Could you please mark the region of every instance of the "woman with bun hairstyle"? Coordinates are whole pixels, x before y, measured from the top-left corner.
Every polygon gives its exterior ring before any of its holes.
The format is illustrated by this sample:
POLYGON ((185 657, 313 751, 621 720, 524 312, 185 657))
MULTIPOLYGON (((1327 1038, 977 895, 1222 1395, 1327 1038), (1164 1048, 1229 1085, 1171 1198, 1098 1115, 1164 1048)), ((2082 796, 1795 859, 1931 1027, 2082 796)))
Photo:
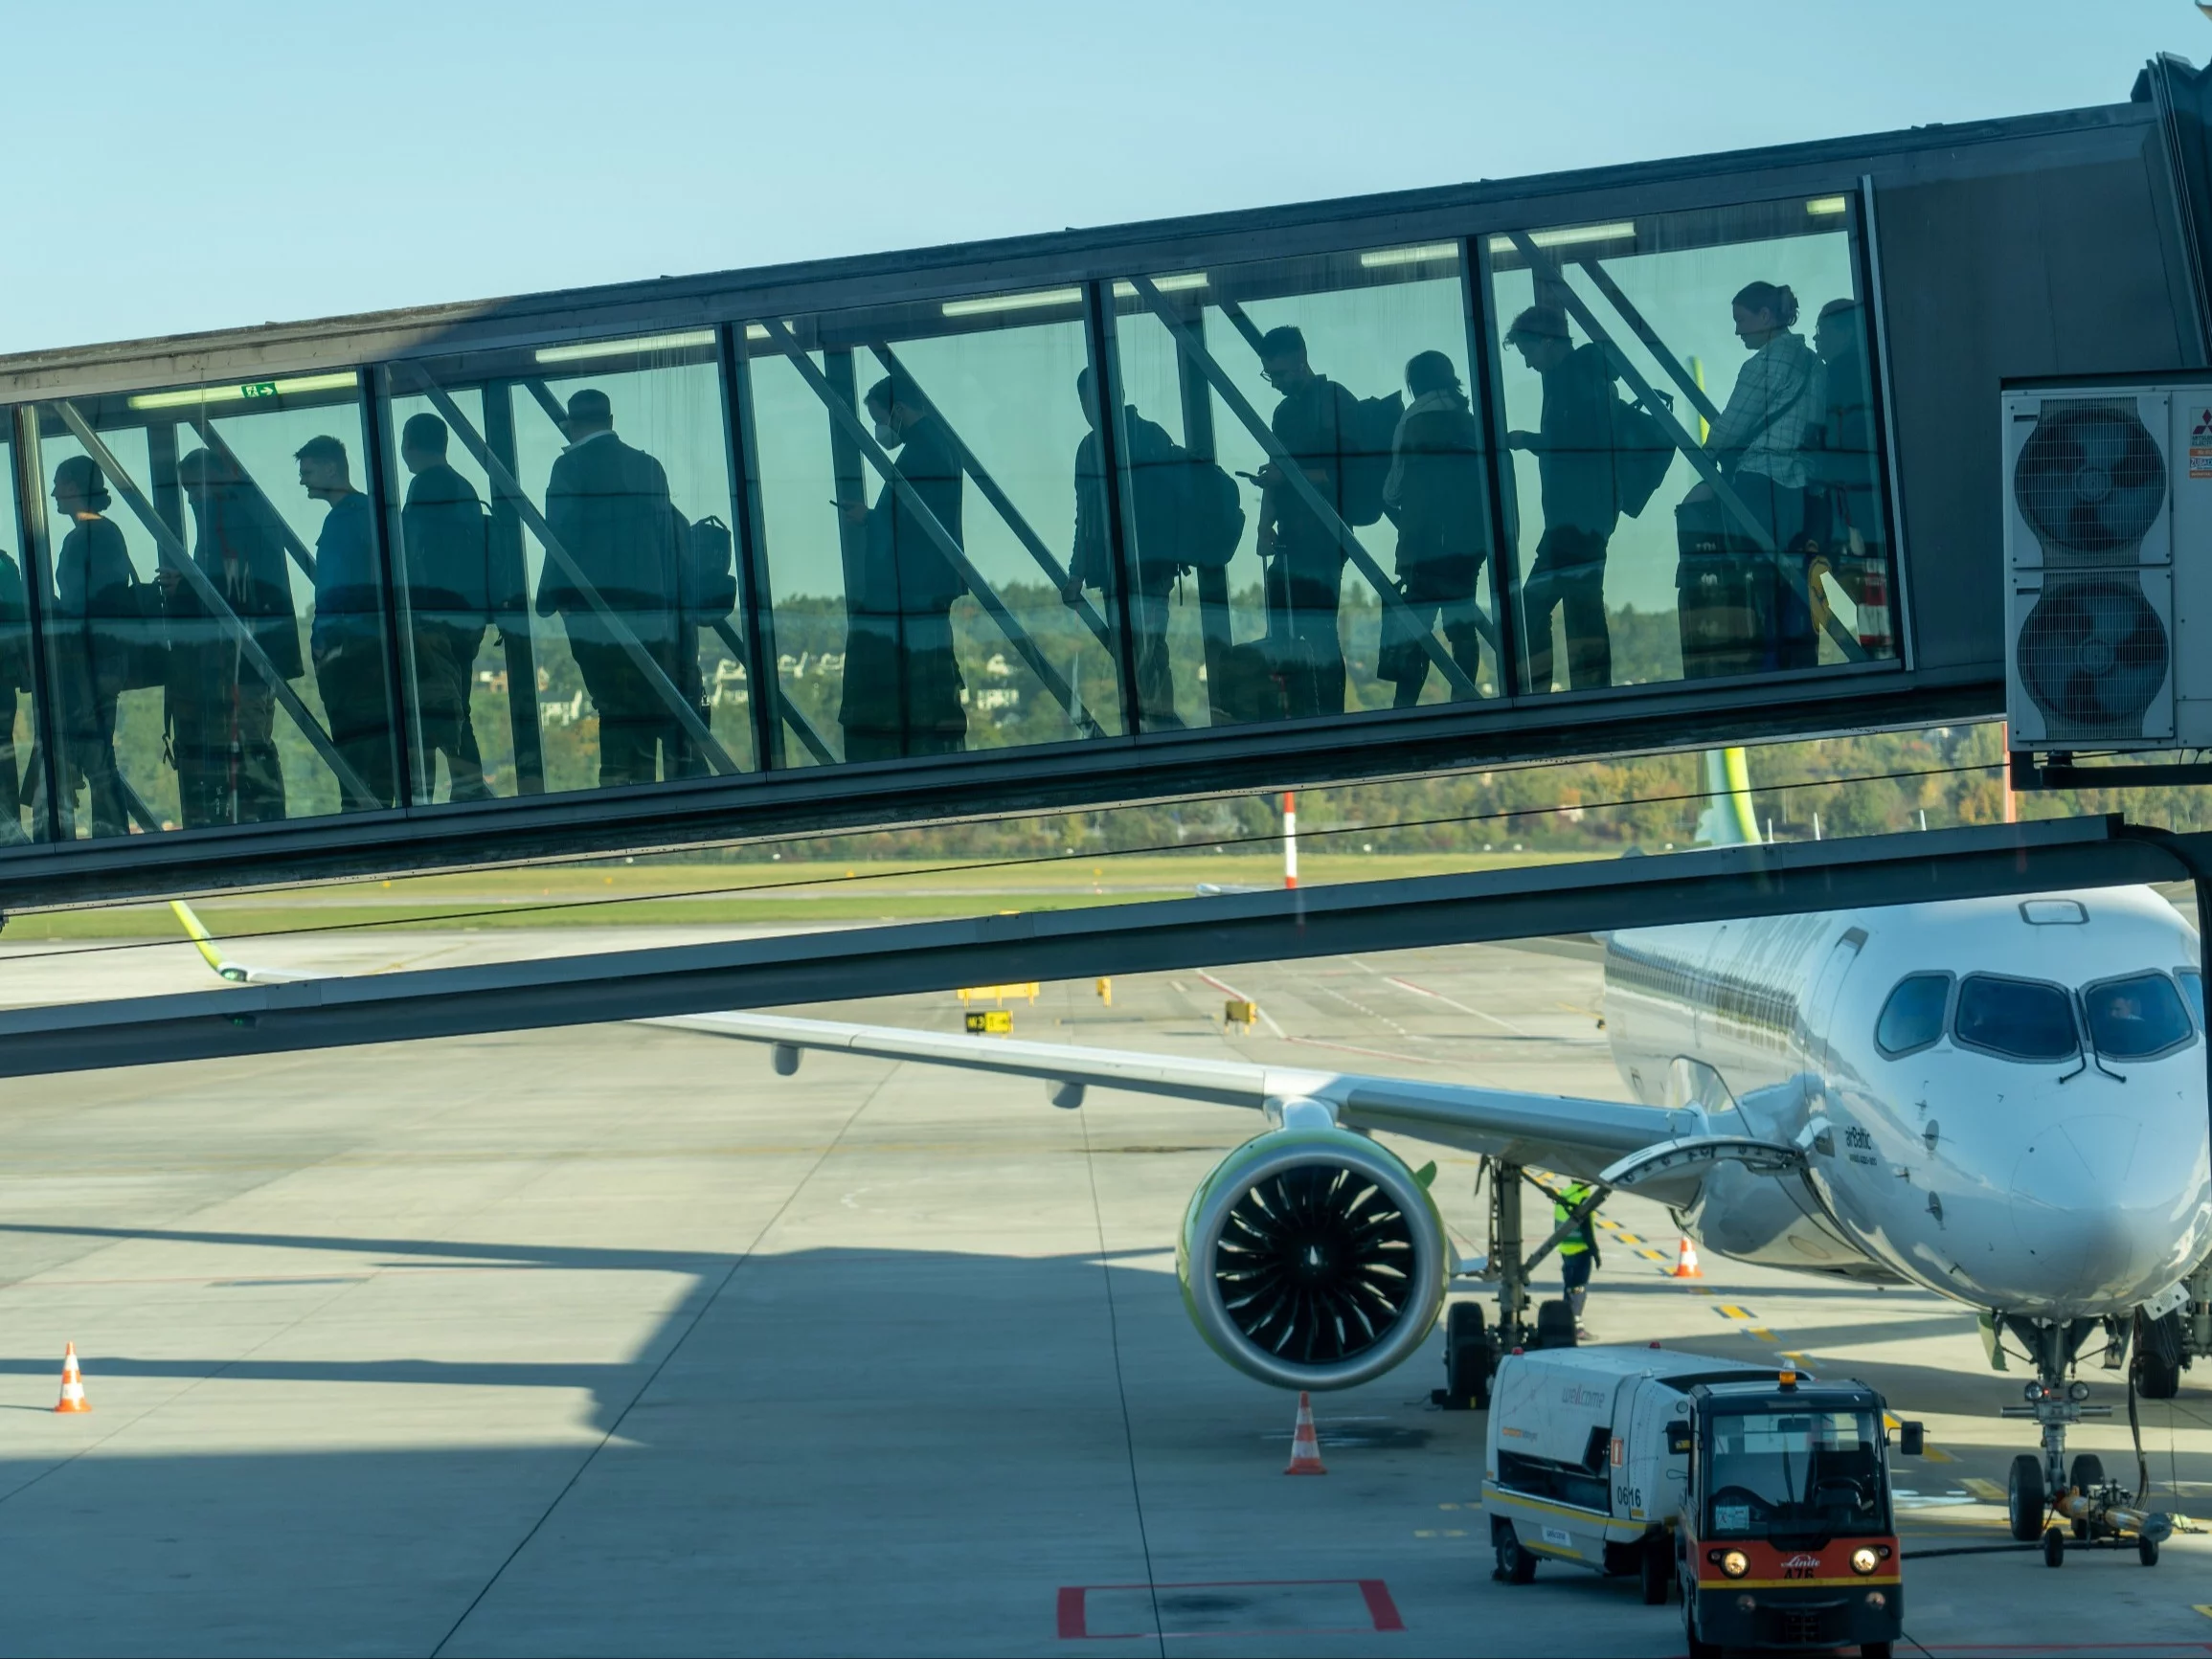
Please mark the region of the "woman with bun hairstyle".
POLYGON ((1802 587, 1807 568, 1806 500, 1811 472, 1806 448, 1825 411, 1824 370, 1819 358, 1794 326, 1799 303, 1789 286, 1754 280, 1733 296, 1734 329, 1750 353, 1705 441, 1706 452, 1733 493, 1760 527, 1771 554, 1707 483, 1700 482, 1678 510, 1682 557, 1677 579, 1685 673, 1688 677, 1815 666, 1818 646, 1802 587))

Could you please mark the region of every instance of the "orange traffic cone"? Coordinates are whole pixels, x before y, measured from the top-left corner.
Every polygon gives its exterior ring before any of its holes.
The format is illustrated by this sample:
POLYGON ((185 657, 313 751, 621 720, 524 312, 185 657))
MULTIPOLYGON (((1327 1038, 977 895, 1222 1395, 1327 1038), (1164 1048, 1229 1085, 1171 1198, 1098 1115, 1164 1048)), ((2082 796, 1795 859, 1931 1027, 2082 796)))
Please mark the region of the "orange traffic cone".
POLYGON ((71 1414, 87 1412, 91 1409, 80 1378, 79 1363, 72 1341, 65 1345, 65 1355, 59 1401, 54 1409, 56 1413, 71 1414))
POLYGON ((1300 1391, 1291 1459, 1284 1472, 1293 1475, 1320 1475, 1327 1472, 1320 1459, 1319 1445, 1308 1394, 1300 1391))
POLYGON ((1694 1244, 1685 1237, 1681 1237, 1678 1262, 1670 1276, 1676 1279, 1702 1279, 1704 1276, 1694 1244))

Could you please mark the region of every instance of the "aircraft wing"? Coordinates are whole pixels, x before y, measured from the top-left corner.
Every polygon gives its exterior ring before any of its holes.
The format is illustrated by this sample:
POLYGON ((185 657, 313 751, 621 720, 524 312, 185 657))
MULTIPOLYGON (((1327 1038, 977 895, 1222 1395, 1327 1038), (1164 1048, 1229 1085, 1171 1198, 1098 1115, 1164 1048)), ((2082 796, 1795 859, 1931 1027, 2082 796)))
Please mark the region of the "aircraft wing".
POLYGON ((638 1022, 772 1045, 779 1073, 796 1072, 802 1053, 818 1050, 1040 1079, 1053 1104, 1078 1106, 1087 1087, 1111 1088, 1262 1110, 1272 1103, 1306 1098, 1330 1104, 1348 1127, 1376 1130, 1591 1177, 1628 1155, 1704 1132, 1704 1115, 1692 1110, 1671 1111, 1611 1101, 1224 1060, 1125 1051, 745 1013, 668 1017, 638 1022))

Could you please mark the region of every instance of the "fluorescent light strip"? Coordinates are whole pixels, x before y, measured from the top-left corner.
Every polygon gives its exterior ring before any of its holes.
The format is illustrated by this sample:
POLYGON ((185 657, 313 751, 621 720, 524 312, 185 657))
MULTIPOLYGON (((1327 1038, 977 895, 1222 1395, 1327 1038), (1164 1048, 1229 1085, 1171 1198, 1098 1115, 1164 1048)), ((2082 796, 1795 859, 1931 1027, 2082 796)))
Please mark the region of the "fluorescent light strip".
POLYGON ((1806 211, 1810 215, 1822 216, 1839 215, 1847 213, 1849 204, 1848 197, 1843 195, 1835 195, 1808 200, 1805 205, 1806 211))
POLYGON ((1458 243, 1440 243, 1415 247, 1362 253, 1359 263, 1365 268, 1383 268, 1445 260, 1456 260, 1459 254, 1458 243))
POLYGON ((944 302, 941 306, 942 316, 954 318, 1036 308, 1055 308, 1081 303, 1083 293, 1079 286, 944 302))
POLYGON ((196 407, 218 402, 244 401, 329 391, 351 390, 357 386, 357 376, 350 371, 132 395, 127 400, 127 407, 135 411, 196 407))
MULTIPOLYGON (((1151 278, 1153 287, 1162 293, 1192 291, 1208 286, 1208 276, 1202 272, 1151 278)), ((1139 297, 1135 283, 1125 280, 1117 280, 1113 290, 1116 299, 1130 299, 1139 297)))
POLYGON ((595 343, 541 347, 534 352, 535 361, 541 365, 593 360, 647 352, 688 349, 714 345, 716 335, 711 328, 684 332, 595 343))
MULTIPOLYGON (((1528 232, 1528 238, 1537 248, 1549 248, 1635 238, 1636 232, 1633 220, 1601 224, 1528 232)), ((1489 250, 1494 254, 1510 254, 1518 251, 1514 241, 1508 236, 1492 236, 1489 250)))

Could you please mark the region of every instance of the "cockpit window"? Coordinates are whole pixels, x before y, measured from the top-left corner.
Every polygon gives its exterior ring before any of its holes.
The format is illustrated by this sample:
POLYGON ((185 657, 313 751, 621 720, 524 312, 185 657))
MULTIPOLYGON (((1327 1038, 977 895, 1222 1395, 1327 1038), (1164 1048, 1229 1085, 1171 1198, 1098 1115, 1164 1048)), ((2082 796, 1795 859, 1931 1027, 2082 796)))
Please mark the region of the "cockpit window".
POLYGON ((1876 1042, 1886 1055, 1896 1057, 1931 1044, 1941 1037, 1951 985, 1950 975, 1930 973, 1907 975, 1891 991, 1877 1020, 1876 1042))
POLYGON ((2205 1024, 2205 997, 2202 974, 2199 970, 2183 968, 2176 973, 2200 1027, 2205 1024))
POLYGON ((2150 972, 2090 986, 2082 993, 2091 1041, 2099 1054, 2124 1060, 2144 1060, 2187 1042, 2192 1034, 2191 1020, 2178 993, 2163 974, 2150 972))
POLYGON ((1959 1042, 2021 1061, 2054 1063, 2070 1059, 2078 1052, 2078 1037, 2069 998, 2058 985, 1973 974, 1960 983, 1952 1033, 1959 1042))

